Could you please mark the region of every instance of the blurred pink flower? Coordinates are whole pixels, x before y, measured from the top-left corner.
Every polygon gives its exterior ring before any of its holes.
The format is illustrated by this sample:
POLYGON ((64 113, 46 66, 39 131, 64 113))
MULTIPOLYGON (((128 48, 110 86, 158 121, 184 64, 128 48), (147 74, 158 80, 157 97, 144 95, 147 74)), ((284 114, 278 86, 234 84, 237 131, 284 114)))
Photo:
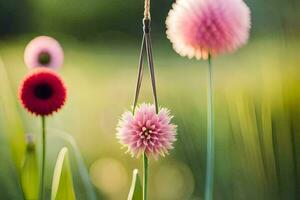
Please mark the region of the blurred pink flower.
POLYGON ((173 5, 173 9, 170 11, 166 21, 167 31, 167 36, 176 52, 182 56, 187 56, 190 58, 195 57, 198 59, 207 59, 209 54, 213 56, 220 54, 233 52, 240 47, 247 43, 249 36, 249 31, 251 26, 250 11, 246 4, 241 0, 178 0, 173 5))
POLYGON ((156 114, 155 107, 154 105, 146 104, 144 103, 139 106, 136 111, 134 115, 128 111, 123 114, 118 124, 117 129, 117 137, 122 145, 128 148, 128 152, 130 152, 133 157, 139 157, 140 154, 145 152, 148 157, 152 155, 156 160, 160 154, 163 156, 169 152, 167 151, 173 148, 173 142, 176 141, 176 130, 177 126, 171 123, 171 118, 169 110, 165 108, 161 108, 158 114, 156 114))
POLYGON ((60 67, 63 64, 64 56, 63 50, 59 43, 54 39, 50 37, 46 36, 41 36, 34 38, 27 46, 24 53, 24 61, 28 68, 45 67, 56 69, 60 67))

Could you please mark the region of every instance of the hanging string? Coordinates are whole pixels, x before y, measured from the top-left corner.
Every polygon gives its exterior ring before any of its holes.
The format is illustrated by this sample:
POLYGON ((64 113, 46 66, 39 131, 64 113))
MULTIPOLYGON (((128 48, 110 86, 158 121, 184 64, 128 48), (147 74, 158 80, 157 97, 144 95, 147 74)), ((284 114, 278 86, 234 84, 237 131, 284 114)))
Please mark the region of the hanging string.
POLYGON ((153 93, 154 101, 156 112, 157 114, 159 109, 158 106, 158 101, 156 87, 155 74, 153 61, 152 46, 150 34, 150 31, 148 34, 148 37, 146 37, 146 46, 148 57, 148 63, 150 71, 151 80, 153 93))
POLYGON ((150 19, 150 0, 145 0, 144 15, 144 19, 150 19))
POLYGON ((145 42, 145 35, 143 35, 141 48, 140 53, 139 63, 138 72, 137 83, 136 87, 134 100, 133 105, 133 113, 135 113, 135 111, 137 104, 140 91, 143 75, 143 60, 144 56, 145 42))
POLYGON ((145 50, 146 50, 147 61, 149 68, 150 75, 151 79, 152 89, 156 112, 157 114, 159 110, 157 93, 154 66, 153 59, 152 46, 150 30, 150 0, 145 0, 145 6, 143 24, 143 35, 141 48, 140 53, 139 64, 137 82, 135 93, 135 95, 133 105, 133 112, 134 114, 136 108, 139 96, 143 75, 143 66, 145 50))

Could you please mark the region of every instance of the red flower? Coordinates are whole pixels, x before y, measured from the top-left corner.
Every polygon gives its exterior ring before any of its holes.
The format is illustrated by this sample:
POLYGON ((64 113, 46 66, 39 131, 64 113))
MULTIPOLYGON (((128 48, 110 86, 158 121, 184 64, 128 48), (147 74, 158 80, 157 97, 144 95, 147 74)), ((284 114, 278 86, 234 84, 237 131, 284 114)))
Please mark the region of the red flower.
POLYGON ((64 104, 66 99, 66 88, 62 79, 58 76, 56 72, 46 68, 38 68, 27 76, 25 78, 21 83, 19 91, 19 97, 20 101, 25 108, 30 112, 37 115, 45 116, 50 115, 54 112, 58 111, 64 104))

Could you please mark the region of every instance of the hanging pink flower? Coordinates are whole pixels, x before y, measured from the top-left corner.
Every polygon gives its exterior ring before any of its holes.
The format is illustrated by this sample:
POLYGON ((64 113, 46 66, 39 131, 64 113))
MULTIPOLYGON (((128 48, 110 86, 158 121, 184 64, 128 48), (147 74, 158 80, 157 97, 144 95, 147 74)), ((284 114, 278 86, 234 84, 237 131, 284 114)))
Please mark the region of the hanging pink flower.
POLYGON ((209 54, 213 56, 220 54, 233 52, 234 51, 247 43, 249 36, 249 31, 251 26, 250 11, 246 4, 241 0, 178 0, 173 5, 173 9, 170 11, 166 21, 167 31, 167 36, 176 52, 182 56, 186 56, 190 58, 195 57, 198 59, 207 59, 209 54))
POLYGON ((64 55, 63 50, 59 43, 54 39, 50 37, 46 36, 40 36, 35 38, 27 45, 27 46, 24 53, 24 61, 28 68, 45 67, 49 68, 56 69, 62 66, 64 58, 64 55))
POLYGON ((122 145, 127 147, 132 156, 138 157, 140 154, 145 152, 148 158, 151 154, 155 159, 160 155, 165 156, 163 155, 168 154, 168 150, 172 149, 174 141, 176 141, 176 130, 177 126, 171 123, 172 116, 170 116, 170 112, 165 108, 161 108, 157 115, 156 113, 154 105, 146 104, 142 104, 136 109, 135 115, 128 111, 123 114, 118 124, 117 129, 117 137, 122 145))

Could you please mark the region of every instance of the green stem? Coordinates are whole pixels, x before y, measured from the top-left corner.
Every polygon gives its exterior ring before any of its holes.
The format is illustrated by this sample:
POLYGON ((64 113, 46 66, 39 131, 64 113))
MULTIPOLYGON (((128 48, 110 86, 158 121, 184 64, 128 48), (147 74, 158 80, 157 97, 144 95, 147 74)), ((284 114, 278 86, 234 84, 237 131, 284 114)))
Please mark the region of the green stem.
POLYGON ((143 200, 147 200, 148 186, 148 159, 146 153, 144 153, 143 156, 143 165, 144 169, 143 174, 143 200))
POLYGON ((42 200, 44 199, 45 191, 45 165, 46 159, 45 161, 46 153, 46 125, 45 116, 42 116, 42 169, 41 174, 40 191, 40 200, 42 200))
POLYGON ((208 63, 208 76, 209 74, 208 83, 208 93, 207 98, 208 96, 207 102, 208 106, 207 117, 207 155, 206 174, 205 195, 205 200, 211 200, 213 199, 214 169, 214 117, 213 96, 213 78, 212 68, 211 57, 209 54, 208 63))

